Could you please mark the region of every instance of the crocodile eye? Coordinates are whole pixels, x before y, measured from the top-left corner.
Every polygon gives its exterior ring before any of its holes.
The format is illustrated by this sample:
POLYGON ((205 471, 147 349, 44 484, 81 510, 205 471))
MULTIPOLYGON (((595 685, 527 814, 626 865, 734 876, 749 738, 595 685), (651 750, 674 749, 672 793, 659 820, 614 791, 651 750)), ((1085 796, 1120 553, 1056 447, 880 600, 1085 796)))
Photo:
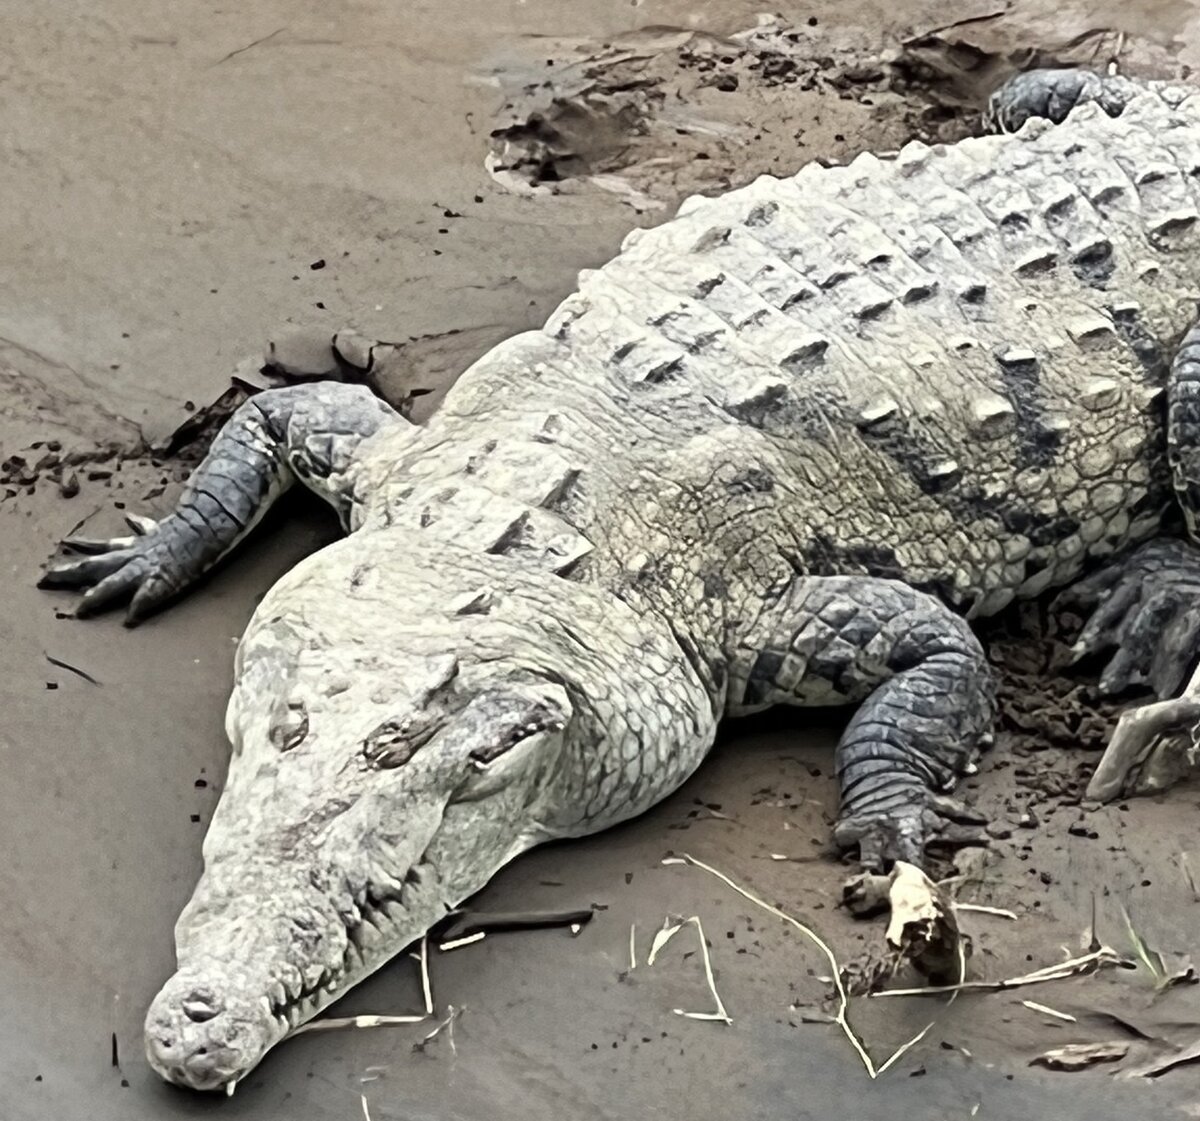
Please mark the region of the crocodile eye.
POLYGON ((291 751, 302 743, 307 736, 309 729, 309 720, 306 707, 302 701, 290 701, 285 712, 272 723, 269 732, 270 742, 282 753, 291 751))
POLYGON ((558 714, 543 706, 537 705, 523 713, 524 722, 508 725, 492 743, 475 748, 470 753, 470 758, 477 769, 483 769, 524 740, 547 731, 561 731, 565 725, 558 714))
POLYGON ((373 730, 364 741, 361 753, 367 761, 381 769, 396 768, 409 761, 422 744, 427 741, 432 732, 423 737, 412 735, 411 720, 386 721, 373 730))

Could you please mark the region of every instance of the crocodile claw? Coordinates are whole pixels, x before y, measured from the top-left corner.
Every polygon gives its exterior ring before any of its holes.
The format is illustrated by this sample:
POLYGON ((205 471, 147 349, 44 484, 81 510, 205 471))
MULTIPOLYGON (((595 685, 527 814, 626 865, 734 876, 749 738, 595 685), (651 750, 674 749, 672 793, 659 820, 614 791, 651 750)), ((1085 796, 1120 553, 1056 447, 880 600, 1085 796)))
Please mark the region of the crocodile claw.
POLYGON ((1184 541, 1151 541, 1120 562, 1110 565, 1066 590, 1055 600, 1055 608, 1075 609, 1089 616, 1073 648, 1075 661, 1113 651, 1100 679, 1099 689, 1107 695, 1118 695, 1133 686, 1149 686, 1159 699, 1175 696, 1196 661, 1196 651, 1200 638, 1200 552, 1184 541))
POLYGON ((923 868, 928 865, 928 848, 952 849, 987 845, 990 841, 985 829, 986 818, 957 799, 925 790, 916 804, 900 810, 861 813, 840 819, 834 829, 834 839, 839 848, 848 850, 858 846, 860 864, 868 871, 886 872, 898 859, 923 868))
POLYGON ((83 556, 61 558, 48 565, 37 585, 45 589, 87 589, 76 607, 75 615, 82 618, 100 613, 121 600, 131 599, 125 622, 133 626, 174 594, 175 588, 167 576, 174 566, 170 549, 157 521, 129 514, 125 521, 134 531, 133 535, 109 538, 67 537, 62 543, 64 549, 83 556))

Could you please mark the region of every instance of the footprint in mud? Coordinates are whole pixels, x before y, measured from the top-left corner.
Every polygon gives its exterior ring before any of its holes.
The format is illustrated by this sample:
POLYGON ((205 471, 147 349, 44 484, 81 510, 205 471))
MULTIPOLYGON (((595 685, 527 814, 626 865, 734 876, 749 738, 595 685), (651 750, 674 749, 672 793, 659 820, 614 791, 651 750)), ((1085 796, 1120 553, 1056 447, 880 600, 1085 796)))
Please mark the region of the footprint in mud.
POLYGON ((598 43, 561 43, 555 57, 547 57, 544 42, 537 60, 496 68, 488 79, 506 93, 501 125, 493 131, 486 164, 493 177, 507 189, 523 194, 550 194, 592 187, 616 193, 640 211, 661 209, 689 193, 724 190, 766 171, 786 172, 807 158, 873 146, 880 132, 876 114, 898 126, 905 114, 900 99, 889 91, 886 71, 847 36, 828 35, 813 20, 799 28, 771 19, 746 32, 724 37, 696 31, 656 28, 598 43))
POLYGON ((825 29, 814 16, 798 27, 768 16, 752 29, 728 36, 671 28, 644 29, 605 41, 535 41, 527 58, 494 66, 483 80, 503 91, 504 101, 484 164, 496 182, 517 194, 544 195, 598 188, 618 195, 640 212, 663 210, 688 194, 726 191, 763 174, 789 174, 813 158, 839 163, 866 149, 882 155, 913 139, 946 143, 972 133, 988 94, 1011 73, 1034 66, 1101 66, 1119 54, 1136 69, 1165 75, 1180 70, 1170 51, 1139 43, 1134 48, 1104 29, 1076 26, 1064 19, 1032 50, 1025 32, 987 15, 922 32, 886 50, 875 49, 858 28, 825 29))

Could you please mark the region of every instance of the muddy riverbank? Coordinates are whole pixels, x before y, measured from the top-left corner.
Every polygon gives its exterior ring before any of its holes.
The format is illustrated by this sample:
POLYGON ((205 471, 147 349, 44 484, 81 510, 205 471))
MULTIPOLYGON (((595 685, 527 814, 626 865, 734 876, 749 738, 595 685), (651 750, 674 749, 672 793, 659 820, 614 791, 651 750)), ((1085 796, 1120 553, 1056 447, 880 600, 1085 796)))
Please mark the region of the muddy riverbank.
MULTIPOLYGON (((1009 994, 856 1003, 851 1020, 877 1058, 936 1021, 882 1082, 870 1082, 843 1036, 820 1018, 827 964, 808 943, 699 871, 660 863, 669 852, 692 852, 808 922, 848 961, 879 935, 836 909, 842 870, 828 855, 834 720, 801 712, 736 730, 687 788, 642 820, 600 837, 531 854, 500 876, 480 903, 499 910, 598 906, 584 930, 501 935, 433 960, 437 1007, 463 1009, 454 1031, 413 1052, 428 1026, 314 1035, 284 1045, 227 1101, 206 1101, 162 1087, 141 1058, 142 1011, 172 965, 171 927, 199 872, 199 844, 220 789, 226 751, 222 722, 236 637, 271 580, 334 533, 324 514, 297 500, 199 594, 134 633, 110 617, 85 624, 61 617, 68 601, 34 590, 38 568, 60 536, 83 520, 93 532, 119 528, 121 510, 162 513, 174 495, 180 467, 145 453, 228 387, 231 373, 291 325, 332 331, 348 326, 399 345, 382 388, 427 416, 453 377, 495 341, 542 322, 583 269, 604 262, 632 226, 662 221, 683 194, 740 184, 757 175, 970 128, 972 98, 1026 50, 1182 74, 1200 57, 1196 7, 1176 2, 1072 5, 1042 16, 1036 3, 977 3, 952 17, 974 21, 944 32, 945 5, 823 1, 785 6, 779 23, 738 2, 450 2, 324 6, 290 0, 220 10, 191 1, 149 14, 129 0, 19 8, 9 0, 0 132, 0 449, 0 529, 8 587, 0 647, 5 717, 0 733, 0 1115, 18 1121, 50 1117, 327 1119, 372 1118, 795 1118, 1196 1116, 1200 1065, 1139 1082, 1030 1067, 1036 1054, 1071 1041, 1125 1039, 1132 1060, 1161 1036, 1185 1046, 1200 1035, 1200 996, 1187 984, 1157 995, 1142 981, 1117 972, 1009 994), (676 1016, 709 1000, 694 947, 682 934, 653 970, 643 964, 653 933, 669 914, 702 917, 731 1027, 676 1016), (889 52, 911 37, 906 78, 898 83, 889 52), (630 927, 643 965, 629 970, 630 927), (1026 1007, 1029 998, 1075 1020, 1026 1007)), ((1196 953, 1199 906, 1181 855, 1196 848, 1197 790, 1087 812, 1078 804, 1079 778, 1095 761, 1094 739, 1033 716, 1009 732, 973 784, 998 824, 993 860, 962 896, 1018 915, 970 918, 980 971, 1008 977, 1085 950, 1091 934, 1129 949, 1124 906, 1149 944, 1169 955, 1196 953)), ((344 1012, 409 1012, 420 998, 414 970, 403 960, 351 995, 344 1012)))

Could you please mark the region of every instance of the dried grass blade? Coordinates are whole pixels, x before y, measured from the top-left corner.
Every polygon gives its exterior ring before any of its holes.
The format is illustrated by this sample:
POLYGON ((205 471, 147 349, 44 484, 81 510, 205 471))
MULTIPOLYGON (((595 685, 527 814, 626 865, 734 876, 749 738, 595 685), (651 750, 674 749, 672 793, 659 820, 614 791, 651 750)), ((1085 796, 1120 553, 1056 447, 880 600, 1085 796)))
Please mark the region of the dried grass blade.
POLYGON ((422 937, 420 949, 420 965, 425 1012, 425 1016, 432 1016, 434 1012, 434 1006, 429 969, 428 948, 428 933, 422 937))
POLYGON ((682 923, 671 924, 668 919, 660 930, 656 932, 647 960, 647 966, 653 965, 658 955, 675 935, 682 929, 682 923))
POLYGON ((831 948, 810 928, 798 920, 770 904, 737 883, 725 874, 687 854, 682 857, 667 858, 663 864, 689 864, 700 869, 717 878, 748 901, 792 926, 817 946, 829 963, 832 981, 837 995, 838 1005, 835 1020, 871 1078, 878 1078, 878 1073, 869 1055, 848 1022, 847 1013, 849 999, 841 978, 841 967, 831 948))
POLYGON ((353 1017, 337 1018, 328 1018, 310 1021, 297 1027, 289 1034, 293 1036, 306 1033, 353 1028, 371 1028, 395 1025, 420 1023, 428 1018, 424 1015, 389 1016, 383 1015, 362 1015, 353 1017))
POLYGON ((1063 1012, 1046 1005, 1030 1000, 1022 1000, 1020 1003, 1030 1010, 1048 1015, 1066 1022, 1074 1023, 1078 1022, 1077 1017, 1069 1013, 1063 1012))
POLYGON ((977 904, 954 902, 953 906, 956 911, 960 911, 992 915, 1014 921, 1018 919, 1018 915, 1011 910, 977 904))

